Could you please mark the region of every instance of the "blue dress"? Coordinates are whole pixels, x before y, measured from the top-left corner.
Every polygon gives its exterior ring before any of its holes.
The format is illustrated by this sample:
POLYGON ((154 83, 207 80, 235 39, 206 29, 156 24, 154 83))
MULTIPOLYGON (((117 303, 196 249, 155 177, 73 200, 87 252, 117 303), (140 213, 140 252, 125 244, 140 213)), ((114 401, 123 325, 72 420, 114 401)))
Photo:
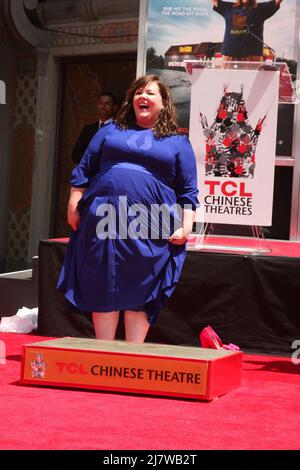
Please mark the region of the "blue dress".
POLYGON ((64 290, 66 298, 80 310, 94 312, 105 312, 129 309, 144 306, 150 324, 154 323, 161 308, 172 293, 179 278, 186 255, 185 245, 173 245, 166 238, 173 232, 176 221, 180 215, 173 205, 187 205, 195 210, 198 204, 198 196, 195 156, 187 136, 177 135, 157 139, 151 129, 146 129, 136 126, 127 130, 122 130, 113 123, 99 130, 90 143, 81 161, 72 172, 70 183, 73 187, 87 188, 78 204, 80 222, 78 230, 72 233, 58 283, 58 288, 64 290), (169 208, 169 220, 167 224, 165 211, 156 212, 162 205, 169 208))
POLYGON ((225 18, 225 32, 221 51, 223 55, 235 57, 259 56, 263 56, 263 46, 264 22, 278 11, 280 7, 274 0, 259 3, 254 7, 236 7, 234 3, 230 2, 226 2, 219 0, 218 5, 212 8, 219 14, 225 18))

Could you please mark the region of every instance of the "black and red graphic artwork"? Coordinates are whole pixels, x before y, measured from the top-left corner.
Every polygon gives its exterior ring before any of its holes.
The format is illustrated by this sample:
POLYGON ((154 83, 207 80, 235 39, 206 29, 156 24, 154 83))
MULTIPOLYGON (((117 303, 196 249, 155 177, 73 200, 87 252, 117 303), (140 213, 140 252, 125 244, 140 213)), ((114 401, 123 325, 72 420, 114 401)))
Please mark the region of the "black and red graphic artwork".
POLYGON ((200 112, 200 118, 205 138, 206 151, 205 154, 205 170, 206 176, 217 177, 233 177, 254 178, 255 162, 255 155, 258 141, 266 116, 259 120, 255 128, 251 127, 243 95, 243 85, 240 92, 228 92, 224 86, 223 95, 219 104, 214 122, 209 126, 206 117, 200 112))

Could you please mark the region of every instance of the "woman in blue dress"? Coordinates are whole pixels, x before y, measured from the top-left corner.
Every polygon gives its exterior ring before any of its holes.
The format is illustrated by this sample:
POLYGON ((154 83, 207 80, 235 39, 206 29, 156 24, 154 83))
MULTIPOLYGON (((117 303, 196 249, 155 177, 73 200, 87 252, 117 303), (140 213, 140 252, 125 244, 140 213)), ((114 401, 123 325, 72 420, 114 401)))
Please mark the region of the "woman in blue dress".
POLYGON ((58 288, 63 289, 68 300, 80 310, 92 312, 96 338, 114 340, 120 311, 124 311, 125 340, 142 343, 145 339, 150 325, 154 323, 160 310, 172 293, 179 278, 186 255, 185 243, 192 229, 198 194, 195 156, 188 138, 178 133, 174 106, 169 88, 153 74, 136 79, 130 87, 115 122, 99 130, 90 143, 81 161, 73 171, 70 180, 71 188, 68 209, 68 221, 73 230, 64 263, 59 277, 58 288))

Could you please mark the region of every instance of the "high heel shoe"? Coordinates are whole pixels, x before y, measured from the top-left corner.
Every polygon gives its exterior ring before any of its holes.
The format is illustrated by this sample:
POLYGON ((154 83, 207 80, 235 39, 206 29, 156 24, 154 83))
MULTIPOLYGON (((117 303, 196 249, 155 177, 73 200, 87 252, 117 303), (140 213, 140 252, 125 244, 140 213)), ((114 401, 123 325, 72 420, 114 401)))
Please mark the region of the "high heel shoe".
POLYGON ((232 343, 227 344, 223 344, 221 340, 215 331, 208 325, 208 326, 204 328, 201 332, 199 337, 200 337, 201 346, 204 348, 216 349, 220 349, 222 348, 228 350, 235 351, 239 351, 240 349, 238 346, 232 343))

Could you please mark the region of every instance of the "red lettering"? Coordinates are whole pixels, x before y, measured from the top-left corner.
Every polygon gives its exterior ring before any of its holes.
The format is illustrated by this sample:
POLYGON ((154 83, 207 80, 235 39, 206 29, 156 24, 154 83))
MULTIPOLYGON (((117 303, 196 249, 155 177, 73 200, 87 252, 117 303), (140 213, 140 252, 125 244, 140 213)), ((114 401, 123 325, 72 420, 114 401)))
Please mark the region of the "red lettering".
POLYGON ((88 374, 88 371, 85 369, 83 364, 80 364, 79 367, 79 374, 83 374, 84 375, 88 374))
POLYGON ((77 373, 80 374, 88 374, 88 372, 85 368, 83 364, 70 363, 62 362, 56 362, 56 364, 58 367, 60 373, 67 371, 68 373, 73 374, 77 373))
POLYGON ((67 363, 67 369, 69 373, 73 374, 77 372, 78 371, 78 367, 77 364, 73 363, 69 363, 68 365, 67 363))
POLYGON ((215 187, 221 184, 220 183, 219 181, 205 181, 205 184, 208 185, 209 185, 209 193, 210 195, 214 195, 215 193, 215 187))
POLYGON ((224 194, 226 196, 233 196, 237 194, 237 189, 236 191, 237 186, 235 182, 227 181, 222 184, 221 189, 222 194, 224 194), (231 191, 227 190, 228 186, 231 186, 236 189, 234 189, 231 191))
POLYGON ((66 365, 66 363, 64 362, 56 362, 57 367, 58 366, 60 374, 62 371, 63 373, 63 370, 66 365))
POLYGON ((233 196, 237 195, 247 197, 252 197, 252 192, 246 192, 246 188, 245 187, 246 183, 244 182, 226 181, 221 184, 220 181, 212 181, 208 180, 203 183, 209 186, 209 195, 215 196, 216 192, 216 188, 220 185, 220 190, 223 195, 228 196, 233 196))
POLYGON ((247 193, 245 190, 245 184, 246 184, 245 182, 241 182, 240 185, 240 196, 252 197, 252 193, 247 192, 249 193, 247 193))

